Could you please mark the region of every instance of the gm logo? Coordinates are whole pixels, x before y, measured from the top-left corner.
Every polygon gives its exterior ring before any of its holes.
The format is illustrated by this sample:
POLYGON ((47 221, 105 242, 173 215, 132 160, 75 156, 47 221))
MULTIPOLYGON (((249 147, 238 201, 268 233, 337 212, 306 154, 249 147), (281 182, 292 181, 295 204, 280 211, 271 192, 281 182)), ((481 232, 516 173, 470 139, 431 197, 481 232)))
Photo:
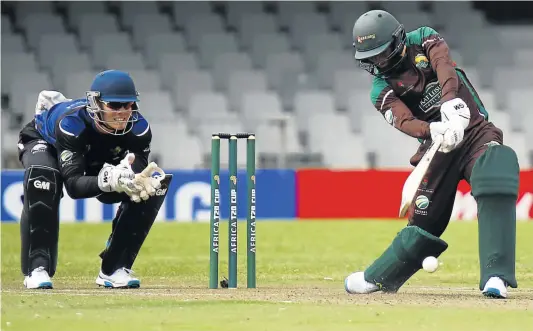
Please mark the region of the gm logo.
POLYGON ((167 190, 167 188, 163 189, 157 189, 155 195, 158 196, 164 196, 166 194, 167 190))
POLYGON ((51 183, 38 180, 35 180, 34 183, 34 187, 38 189, 45 190, 50 190, 50 184, 51 183))

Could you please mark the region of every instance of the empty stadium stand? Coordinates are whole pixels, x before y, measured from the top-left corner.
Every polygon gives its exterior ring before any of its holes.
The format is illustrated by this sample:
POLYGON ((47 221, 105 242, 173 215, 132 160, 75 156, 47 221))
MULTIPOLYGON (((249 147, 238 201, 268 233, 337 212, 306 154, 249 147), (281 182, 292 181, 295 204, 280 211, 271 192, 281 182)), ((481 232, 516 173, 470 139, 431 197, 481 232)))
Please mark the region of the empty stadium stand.
POLYGON ((249 130, 257 133, 258 167, 267 167, 396 168, 409 167, 409 158, 416 151, 418 141, 390 128, 370 103, 370 75, 356 67, 352 52, 351 29, 356 18, 370 8, 382 8, 392 11, 410 30, 426 24, 439 31, 449 43, 454 60, 464 68, 478 90, 492 121, 503 129, 506 143, 516 149, 523 169, 533 166, 533 127, 533 116, 529 107, 533 87, 533 25, 497 26, 472 2, 292 2, 37 2, 2 2, 1 60, 2 98, 2 155, 4 168, 18 168, 16 145, 18 132, 23 124, 31 120, 38 91, 56 89, 71 98, 83 97, 97 71, 111 68, 129 71, 136 82, 140 95, 141 112, 151 123, 154 132, 153 157, 165 168, 196 168, 208 166, 211 132, 249 130))

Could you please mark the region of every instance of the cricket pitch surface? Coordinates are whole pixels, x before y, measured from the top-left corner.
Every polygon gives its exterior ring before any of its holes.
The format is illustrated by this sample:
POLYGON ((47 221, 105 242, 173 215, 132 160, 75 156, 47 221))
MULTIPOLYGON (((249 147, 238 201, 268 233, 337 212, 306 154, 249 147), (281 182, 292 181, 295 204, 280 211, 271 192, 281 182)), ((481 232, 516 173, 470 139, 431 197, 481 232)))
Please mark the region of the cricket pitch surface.
MULTIPOLYGON (((529 330, 533 324, 533 222, 519 222, 517 229, 517 276, 519 288, 510 290, 508 300, 485 299, 478 290, 479 274, 476 222, 451 223, 442 237, 450 246, 439 260, 441 265, 435 273, 420 271, 395 294, 375 293, 367 295, 349 295, 344 290, 344 279, 349 273, 363 269, 380 255, 404 225, 404 221, 352 221, 297 222, 259 221, 257 225, 257 289, 246 289, 246 230, 244 221, 239 224, 238 289, 208 289, 209 225, 205 223, 155 223, 133 268, 141 281, 141 289, 113 290, 98 288, 94 282, 99 270, 99 254, 109 234, 111 224, 61 224, 58 267, 53 290, 27 290, 23 288, 20 270, 20 239, 18 224, 2 224, 2 311, 1 330, 127 330, 337 330, 469 330, 529 330)), ((227 221, 220 226, 220 279, 227 274, 227 221)))

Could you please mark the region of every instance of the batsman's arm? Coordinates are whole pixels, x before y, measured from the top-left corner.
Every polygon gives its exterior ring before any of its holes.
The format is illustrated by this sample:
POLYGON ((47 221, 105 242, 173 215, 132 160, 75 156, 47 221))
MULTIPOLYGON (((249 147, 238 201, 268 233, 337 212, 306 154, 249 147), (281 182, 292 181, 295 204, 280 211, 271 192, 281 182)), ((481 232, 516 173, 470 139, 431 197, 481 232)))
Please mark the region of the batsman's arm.
POLYGON ((459 85, 458 77, 455 69, 455 65, 450 55, 450 50, 446 42, 438 32, 429 27, 422 27, 418 29, 419 39, 424 50, 429 60, 434 71, 436 72, 439 83, 442 89, 442 93, 441 102, 445 102, 453 99, 457 97, 459 85))
POLYGON ((86 167, 84 153, 86 144, 85 143, 83 128, 79 123, 72 123, 79 119, 65 118, 58 123, 60 127, 56 128, 56 142, 55 146, 58 152, 58 162, 66 190, 71 198, 76 199, 95 197, 102 193, 98 185, 98 176, 85 176, 85 169, 86 167))
POLYGON ((422 139, 427 139, 431 137, 429 126, 429 123, 418 119, 414 116, 410 110, 395 94, 391 87, 381 78, 375 77, 371 94, 371 100, 376 109, 382 114, 387 122, 402 132, 412 137, 422 139))

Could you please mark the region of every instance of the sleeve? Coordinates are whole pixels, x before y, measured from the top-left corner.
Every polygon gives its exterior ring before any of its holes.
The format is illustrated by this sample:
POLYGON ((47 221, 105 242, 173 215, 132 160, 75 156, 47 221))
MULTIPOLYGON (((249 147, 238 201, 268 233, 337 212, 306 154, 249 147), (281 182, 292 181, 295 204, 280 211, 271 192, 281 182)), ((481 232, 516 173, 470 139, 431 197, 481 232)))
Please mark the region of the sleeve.
POLYGON ((150 126, 146 120, 141 117, 135 124, 132 132, 131 139, 133 140, 129 149, 130 152, 135 154, 135 160, 132 165, 132 169, 135 173, 139 173, 146 168, 148 164, 148 160, 150 152, 150 147, 152 138, 152 134, 150 126))
POLYGON ((439 83, 442 89, 442 94, 441 101, 444 102, 456 98, 458 92, 459 84, 458 77, 455 70, 455 65, 451 58, 448 45, 438 32, 429 27, 422 27, 418 29, 418 34, 417 39, 419 39, 421 45, 433 68, 437 75, 439 83))
POLYGON ((387 84, 385 80, 381 78, 375 77, 373 81, 373 86, 371 94, 371 100, 376 109, 383 115, 386 121, 397 129, 406 134, 415 138, 427 139, 431 137, 429 127, 429 123, 415 118, 410 110, 395 94, 391 87, 387 84))
POLYGON ((98 181, 97 176, 85 176, 85 171, 86 167, 84 155, 86 145, 83 132, 85 127, 81 119, 74 117, 65 117, 60 120, 56 129, 56 147, 58 152, 60 168, 66 190, 71 198, 76 199, 89 198, 97 196, 102 193, 98 185, 98 181))

